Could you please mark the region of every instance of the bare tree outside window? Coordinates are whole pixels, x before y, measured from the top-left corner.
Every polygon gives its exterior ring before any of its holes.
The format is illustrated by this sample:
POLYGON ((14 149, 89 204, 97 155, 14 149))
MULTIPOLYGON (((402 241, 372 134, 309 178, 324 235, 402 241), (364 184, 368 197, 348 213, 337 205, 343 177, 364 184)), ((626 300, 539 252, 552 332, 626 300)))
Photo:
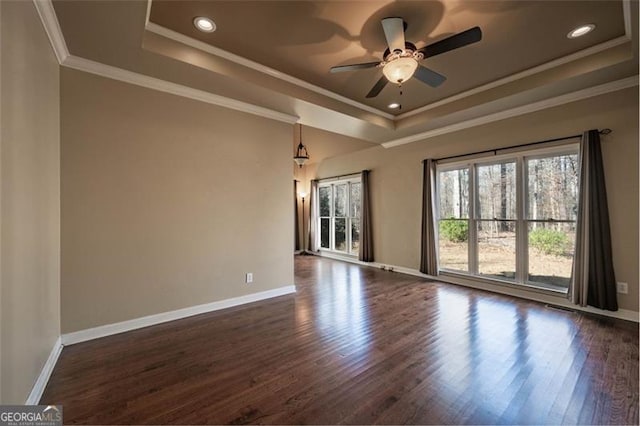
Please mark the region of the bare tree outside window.
POLYGON ((438 241, 440 270, 467 272, 476 275, 566 291, 569 285, 575 244, 575 232, 578 198, 578 163, 577 146, 569 145, 564 147, 526 152, 495 162, 480 159, 458 166, 444 165, 437 174, 439 236, 438 241))

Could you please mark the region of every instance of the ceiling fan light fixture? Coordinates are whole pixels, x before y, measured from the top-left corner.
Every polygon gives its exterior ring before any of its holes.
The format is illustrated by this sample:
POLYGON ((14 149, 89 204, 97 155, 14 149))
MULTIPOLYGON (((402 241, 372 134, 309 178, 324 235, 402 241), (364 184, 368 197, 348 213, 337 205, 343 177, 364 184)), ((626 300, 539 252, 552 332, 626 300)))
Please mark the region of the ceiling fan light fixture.
POLYGON ((591 32, 596 28, 595 24, 585 24, 587 25, 582 25, 572 30, 567 34, 567 38, 572 39, 580 37, 585 35, 591 32))
POLYGON ((197 29, 202 32, 210 33, 215 31, 216 29, 216 24, 209 18, 200 16, 195 18, 194 17, 193 23, 196 28, 197 29))
POLYGON ((382 71, 385 76, 390 82, 398 84, 405 82, 413 76, 418 66, 418 61, 411 56, 409 57, 400 57, 391 61, 384 65, 382 71))

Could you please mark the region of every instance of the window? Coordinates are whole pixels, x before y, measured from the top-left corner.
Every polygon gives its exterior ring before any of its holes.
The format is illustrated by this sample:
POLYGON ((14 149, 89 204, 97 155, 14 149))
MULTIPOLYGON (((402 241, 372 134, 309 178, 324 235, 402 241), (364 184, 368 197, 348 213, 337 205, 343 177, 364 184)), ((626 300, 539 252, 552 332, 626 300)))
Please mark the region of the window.
POLYGON ((439 172, 438 188, 440 213, 439 224, 439 252, 441 268, 469 272, 468 245, 469 213, 469 168, 463 167, 455 170, 439 172))
POLYGON ((439 266, 441 271, 467 274, 514 283, 566 292, 569 285, 574 251, 578 193, 578 146, 574 144, 558 147, 456 163, 438 165, 437 182, 439 266))
POLYGON ((361 197, 361 188, 360 177, 330 182, 320 182, 318 188, 318 228, 320 232, 320 249, 338 252, 346 254, 357 254, 359 249, 361 197))

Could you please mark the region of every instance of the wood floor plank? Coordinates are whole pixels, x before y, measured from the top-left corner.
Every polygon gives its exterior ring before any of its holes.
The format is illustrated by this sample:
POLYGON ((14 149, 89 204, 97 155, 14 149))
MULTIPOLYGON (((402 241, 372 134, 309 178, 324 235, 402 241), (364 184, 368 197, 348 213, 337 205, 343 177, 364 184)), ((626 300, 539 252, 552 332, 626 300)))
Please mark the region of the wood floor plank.
POLYGON ((297 293, 222 311, 214 312, 74 345, 64 348, 40 403, 63 405, 66 424, 589 424, 638 424, 638 325, 613 319, 551 309, 541 304, 323 258, 302 255, 295 260, 297 293))

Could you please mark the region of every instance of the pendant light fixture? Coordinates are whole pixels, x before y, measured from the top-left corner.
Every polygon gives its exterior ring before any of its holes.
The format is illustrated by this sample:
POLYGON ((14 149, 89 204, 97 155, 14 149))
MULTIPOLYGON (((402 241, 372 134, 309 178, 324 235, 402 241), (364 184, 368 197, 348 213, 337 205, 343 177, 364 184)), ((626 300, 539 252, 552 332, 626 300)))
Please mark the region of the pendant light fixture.
POLYGON ((301 168, 309 158, 308 151, 307 153, 307 148, 303 145, 302 140, 302 126, 300 123, 299 127, 300 131, 300 135, 299 142, 294 160, 299 166, 301 168))

